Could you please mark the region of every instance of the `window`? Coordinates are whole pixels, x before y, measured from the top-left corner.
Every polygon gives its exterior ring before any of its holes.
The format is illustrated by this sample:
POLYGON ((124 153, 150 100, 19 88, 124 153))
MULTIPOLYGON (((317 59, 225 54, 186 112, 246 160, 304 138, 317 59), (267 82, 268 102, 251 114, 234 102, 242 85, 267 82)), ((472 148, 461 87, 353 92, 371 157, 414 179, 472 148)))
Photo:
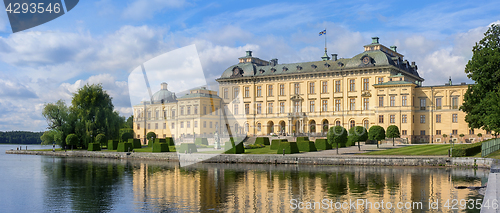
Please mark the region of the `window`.
POLYGON ((198 121, 194 121, 194 128, 197 128, 198 126, 198 121))
POLYGON ((140 129, 140 124, 137 124, 137 129, 140 129))
POLYGON ((273 103, 268 103, 268 113, 271 114, 273 113, 273 103))
POLYGON ((184 128, 184 122, 182 120, 180 123, 180 128, 184 128))
POLYGON ((403 123, 407 123, 407 116, 405 113, 403 116, 402 114, 401 121, 403 123))
POLYGON ((328 100, 322 100, 322 110, 323 112, 327 112, 328 110, 328 100))
POLYGON ((452 109, 458 109, 458 97, 452 97, 452 109))
POLYGON ((402 135, 407 135, 407 130, 402 130, 402 135))
POLYGON ((239 87, 235 87, 233 90, 233 99, 236 99, 238 97, 239 93, 239 87))
POLYGON ((421 98, 420 101, 420 110, 425 110, 426 108, 426 99, 425 98, 421 98))
POLYGON ((219 108, 217 106, 215 109, 215 114, 218 115, 219 108))
POLYGON ((441 123, 441 114, 436 114, 436 123, 441 123))
POLYGON ((407 97, 408 96, 404 95, 402 97, 402 106, 407 106, 407 97))
POLYGON ((163 129, 166 129, 166 125, 167 127, 166 123, 163 123, 163 129))
POLYGON ((469 131, 469 135, 474 135, 474 129, 470 129, 469 131))
POLYGON ((191 111, 191 107, 189 105, 187 108, 187 115, 188 115, 192 114, 190 113, 191 111))
POLYGON ((268 94, 266 94, 270 97, 273 96, 273 85, 268 85, 268 94))
POLYGON ((395 123, 395 115, 390 115, 390 123, 395 123))
POLYGON ((280 96, 284 96, 285 94, 284 84, 280 84, 279 87, 279 94, 280 96))
POLYGON ((420 133, 420 135, 425 135, 425 130, 421 130, 420 133))
POLYGON ((441 98, 436 98, 436 109, 438 110, 442 109, 442 103, 441 98))
POLYGON ((363 101, 363 110, 369 110, 369 98, 364 98, 363 101))
POLYGON ((261 123, 258 123, 257 126, 257 131, 260 132, 261 130, 261 123))
POLYGON ((250 97, 249 91, 249 87, 244 87, 244 97, 246 98, 250 97))
POLYGON ((189 128, 190 128, 190 121, 187 121, 186 123, 186 127, 189 128))
POLYGON ((335 92, 341 92, 341 82, 342 81, 339 80, 335 81, 335 92))
POLYGON ((173 121, 171 124, 171 129, 175 129, 175 123, 173 121))
POLYGON ((458 133, 458 130, 452 130, 452 134, 455 135, 459 134, 458 133))
POLYGON ((328 89, 328 82, 327 81, 323 81, 322 84, 322 92, 320 93, 327 93, 328 89))
POLYGON ((261 86, 257 86, 256 89, 256 96, 258 97, 262 97, 261 86))
POLYGON ((384 78, 383 77, 379 77, 378 80, 378 84, 382 84, 384 82, 384 78))
POLYGON ((163 118, 167 118, 167 110, 164 110, 163 114, 163 118))
POLYGON ((158 129, 158 123, 155 123, 155 129, 158 129))
POLYGON ((336 121, 336 126, 340 126, 340 124, 341 126, 340 121, 336 121))
POLYGON ((300 106, 300 102, 299 101, 295 101, 294 104, 294 112, 301 112, 300 106))
POLYGON ((261 107, 262 104, 261 103, 257 103, 257 114, 261 114, 261 110, 262 106, 261 107))
POLYGON ((379 115, 379 123, 384 123, 384 116, 383 115, 379 115))
POLYGON ((390 96, 390 106, 393 106, 391 107, 395 106, 395 101, 396 97, 394 96, 390 96))
POLYGON ((353 92, 354 90, 355 92, 355 79, 350 79, 349 82, 349 91, 353 92))
POLYGON ((350 128, 353 128, 355 126, 355 122, 356 121, 352 120, 350 122, 350 128))
POLYGON ((441 135, 441 130, 436 130, 436 135, 441 135))
POLYGON ((420 115, 420 123, 425 123, 425 115, 420 115))
POLYGON ((339 99, 335 99, 335 111, 339 112, 340 110, 341 112, 341 100, 339 99))
POLYGON ((238 109, 238 104, 234 104, 233 107, 233 113, 234 115, 238 115, 239 114, 238 109))
POLYGON ((369 128, 369 121, 368 120, 364 120, 363 123, 364 128, 368 130, 369 128))
POLYGON ((296 94, 300 94, 300 87, 299 83, 295 83, 294 86, 294 93, 296 94))
POLYGON ((180 111, 180 115, 184 115, 184 107, 181 107, 180 111))
POLYGON ((315 94, 315 83, 314 82, 310 82, 309 85, 309 94, 315 94))
POLYGON ((198 114, 198 106, 194 106, 194 113, 195 115, 198 114))
POLYGON ((453 123, 457 123, 458 121, 458 114, 452 114, 452 121, 453 123))
POLYGON ((157 109, 155 112, 155 118, 158 119, 159 119, 159 112, 157 109))
POLYGON ((223 97, 224 99, 228 99, 228 88, 224 88, 223 91, 223 97))
POLYGON ((310 111, 308 112, 314 112, 315 106, 315 101, 310 101, 310 111))
POLYGON ((210 122, 209 123, 209 128, 212 128, 214 126, 212 124, 214 123, 210 122))
POLYGON ((206 128, 207 124, 206 126, 206 121, 204 121, 203 124, 203 128, 206 128))
POLYGON ((249 104, 245 104, 245 114, 247 114, 248 116, 249 112, 249 104))
POLYGON ((148 111, 148 119, 151 119, 151 113, 152 112, 148 111))
POLYGON ((279 109, 280 113, 285 113, 285 102, 280 102, 280 111, 279 109))
POLYGON ((205 105, 203 108, 203 115, 206 115, 207 113, 207 108, 205 105))
POLYGON ((381 96, 379 98, 379 107, 383 107, 384 98, 385 97, 381 96))
POLYGON ((355 100, 356 99, 352 98, 350 100, 350 110, 355 110, 355 100))
POLYGON ((364 79, 363 80, 363 89, 364 91, 369 90, 369 80, 370 79, 366 78, 364 79))

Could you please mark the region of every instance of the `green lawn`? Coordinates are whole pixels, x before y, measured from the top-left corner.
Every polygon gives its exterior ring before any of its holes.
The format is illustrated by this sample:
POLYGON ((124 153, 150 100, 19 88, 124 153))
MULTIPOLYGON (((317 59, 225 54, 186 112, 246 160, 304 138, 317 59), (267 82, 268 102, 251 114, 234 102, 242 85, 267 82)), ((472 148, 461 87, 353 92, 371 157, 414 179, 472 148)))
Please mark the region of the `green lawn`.
MULTIPOLYGON (((400 148, 389 149, 383 150, 364 153, 361 155, 417 155, 443 155, 447 156, 448 154, 448 150, 450 149, 451 145, 447 144, 445 145, 418 145, 408 146, 400 148)), ((453 147, 458 147, 466 145, 465 144, 463 145, 456 145, 453 147)))
POLYGON ((500 150, 498 150, 492 153, 485 157, 489 158, 500 159, 500 150))
POLYGON ((245 153, 243 154, 277 154, 277 150, 271 150, 270 148, 271 146, 269 145, 264 146, 266 147, 261 148, 249 149, 245 149, 245 153))

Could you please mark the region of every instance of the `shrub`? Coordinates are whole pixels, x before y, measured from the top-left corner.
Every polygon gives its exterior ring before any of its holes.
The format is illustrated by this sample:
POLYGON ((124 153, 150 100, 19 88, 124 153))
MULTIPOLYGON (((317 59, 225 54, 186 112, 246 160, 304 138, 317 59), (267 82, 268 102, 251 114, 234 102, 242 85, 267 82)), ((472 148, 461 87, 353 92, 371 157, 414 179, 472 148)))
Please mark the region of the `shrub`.
POLYGON ((88 149, 86 150, 91 151, 101 151, 100 144, 101 143, 89 143, 88 145, 88 149))
POLYGON ((164 139, 166 140, 166 143, 170 146, 175 146, 173 138, 169 137, 168 137, 164 139))
POLYGON ((266 146, 263 144, 250 144, 248 145, 244 145, 244 148, 247 149, 254 149, 259 148, 263 148, 266 146))
POLYGON ((108 142, 107 149, 110 150, 116 150, 118 146, 118 140, 108 140, 108 142))
POLYGON ((273 139, 271 142, 271 148, 269 149, 273 150, 277 150, 279 147, 281 142, 287 142, 287 139, 273 139))
POLYGON ((359 142, 362 142, 367 141, 368 137, 368 133, 365 127, 361 126, 355 126, 350 129, 349 128, 349 133, 348 140, 346 144, 346 147, 352 146, 356 144, 357 141, 359 146, 359 142))
POLYGON ((106 137, 105 135, 101 133, 102 134, 98 134, 95 139, 95 143, 98 143, 102 145, 105 145, 106 141, 106 137))
POLYGON ((148 132, 146 135, 146 139, 150 140, 152 137, 153 140, 156 139, 156 133, 152 132, 148 132))
POLYGON ((255 141, 255 144, 270 145, 269 138, 267 137, 257 137, 255 141))
POLYGON ((339 145, 338 147, 345 147, 345 143, 347 142, 347 134, 348 136, 346 129, 341 126, 333 126, 335 127, 331 127, 328 131, 327 136, 328 144, 329 142, 332 147, 337 147, 337 144, 336 146, 337 142, 339 145))
POLYGON ((318 151, 319 150, 325 150, 332 149, 331 143, 330 145, 327 141, 327 139, 316 139, 315 145, 318 151))
POLYGON ((283 148, 285 151, 284 153, 287 154, 299 153, 299 150, 296 142, 281 142, 277 151, 277 154, 283 154, 283 148))
POLYGON ((307 137, 297 137, 296 143, 297 142, 304 142, 309 141, 309 138, 307 137))
POLYGON ((66 138, 66 144, 69 145, 73 146, 77 146, 79 141, 78 136, 75 134, 69 134, 66 138))
POLYGON ((180 153, 186 153, 187 150, 187 153, 193 153, 197 152, 197 148, 195 144, 193 143, 182 143, 179 148, 178 151, 180 153))
POLYGON ((237 144, 236 145, 233 138, 230 138, 230 141, 226 142, 224 148, 225 151, 223 152, 226 154, 240 154, 244 153, 244 146, 242 141, 237 144))
POLYGON ((155 142, 153 146, 152 152, 169 152, 169 147, 167 143, 155 142))
POLYGON ((128 143, 131 143, 133 146, 133 148, 142 148, 142 146, 140 140, 141 139, 130 139, 129 138, 128 143))
POLYGON ((118 143, 117 152, 126 152, 131 151, 135 148, 134 147, 132 143, 124 142, 120 142, 122 143, 118 143))
POLYGON ((133 138, 133 135, 132 134, 128 132, 124 132, 121 136, 120 138, 122 142, 127 142, 128 140, 133 138))
POLYGON ((122 140, 122 142, 127 142, 129 138, 133 138, 134 134, 134 133, 133 129, 129 128, 123 128, 119 130, 119 139, 122 139, 123 138, 123 134, 128 133, 127 136, 128 137, 124 139, 126 140, 122 140))
POLYGON ((317 149, 314 143, 315 142, 307 141, 303 141, 301 142, 297 142, 297 144, 299 151, 308 152, 317 151, 317 149))
POLYGON ((452 151, 452 156, 455 157, 460 157, 473 156, 481 152, 481 150, 482 142, 478 143, 470 144, 466 145, 462 145, 459 147, 454 147, 452 151))
POLYGON ((198 145, 208 145, 208 141, 207 138, 196 138, 195 140, 195 144, 198 145))

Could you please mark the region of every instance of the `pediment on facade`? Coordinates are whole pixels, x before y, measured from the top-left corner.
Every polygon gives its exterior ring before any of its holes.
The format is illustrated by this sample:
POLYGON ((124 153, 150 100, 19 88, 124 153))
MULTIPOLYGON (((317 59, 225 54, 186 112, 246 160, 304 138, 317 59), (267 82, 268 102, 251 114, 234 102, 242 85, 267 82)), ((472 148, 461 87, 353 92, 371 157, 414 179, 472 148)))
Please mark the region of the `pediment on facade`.
POLYGON ((301 95, 295 94, 291 96, 290 100, 291 100, 295 101, 300 100, 300 101, 304 99, 301 97, 299 96, 301 95))
POLYGON ((364 92, 360 95, 363 97, 370 97, 373 95, 368 91, 366 92, 364 92))

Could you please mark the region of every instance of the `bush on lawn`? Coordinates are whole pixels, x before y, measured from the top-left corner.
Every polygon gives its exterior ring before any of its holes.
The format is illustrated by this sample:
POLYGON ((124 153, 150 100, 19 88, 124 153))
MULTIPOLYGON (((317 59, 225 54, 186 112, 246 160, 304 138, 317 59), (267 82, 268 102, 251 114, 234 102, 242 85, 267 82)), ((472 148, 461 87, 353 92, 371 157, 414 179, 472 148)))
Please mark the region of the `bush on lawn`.
POLYGON ((233 138, 230 138, 230 141, 226 142, 224 148, 225 151, 223 152, 226 154, 240 154, 244 153, 244 145, 242 141, 237 144, 236 145, 233 138))
POLYGON ((300 142, 297 142, 297 144, 299 151, 308 152, 317 151, 317 149, 314 143, 315 142, 309 141, 304 141, 300 142))
POLYGON ((455 146, 452 151, 452 156, 455 157, 460 157, 473 156, 481 152, 481 150, 482 142, 478 143, 470 144, 467 145, 455 146))
POLYGON ((296 143, 297 142, 304 142, 309 141, 309 138, 307 137, 297 137, 296 143))
POLYGON ((248 145, 244 145, 245 150, 246 149, 250 149, 263 148, 266 146, 262 144, 250 144, 248 145))
POLYGON ((182 143, 179 148, 178 152, 181 153, 193 153, 197 152, 197 149, 196 144, 192 143, 182 143))
POLYGON ((166 143, 170 146, 175 146, 173 138, 169 137, 168 137, 164 139, 166 140, 166 143))
POLYGON ((119 143, 117 148, 117 152, 126 152, 131 151, 135 148, 134 147, 132 143, 124 142, 120 142, 122 143, 119 143))
POLYGON ((268 137, 257 137, 255 141, 255 144, 270 145, 270 142, 268 137))
MULTIPOLYGON (((154 142, 152 152, 169 152, 169 147, 167 143, 163 143, 155 141, 155 144, 154 142)), ((158 140, 157 138, 156 140, 158 140)))
POLYGON ((208 145, 208 141, 207 138, 196 138, 195 140, 195 144, 198 145, 208 145))
POLYGON ((128 143, 132 143, 134 149, 135 148, 142 148, 141 141, 140 143, 140 139, 130 139, 129 138, 128 143))
POLYGON ((108 142, 107 149, 110 150, 116 150, 118 146, 118 140, 108 140, 108 142))
POLYGON ((281 142, 277 151, 277 154, 283 154, 283 150, 285 150, 284 154, 288 154, 299 153, 299 150, 296 142, 281 142))
POLYGON ((281 142, 288 142, 287 139, 273 139, 271 142, 271 148, 269 149, 273 150, 277 150, 279 147, 281 142))
POLYGON ((315 145, 318 151, 319 150, 327 150, 332 149, 331 143, 330 145, 327 140, 328 139, 316 139, 315 145))
POLYGON ((86 150, 91 151, 101 151, 100 144, 101 143, 89 143, 88 145, 88 149, 86 150))

